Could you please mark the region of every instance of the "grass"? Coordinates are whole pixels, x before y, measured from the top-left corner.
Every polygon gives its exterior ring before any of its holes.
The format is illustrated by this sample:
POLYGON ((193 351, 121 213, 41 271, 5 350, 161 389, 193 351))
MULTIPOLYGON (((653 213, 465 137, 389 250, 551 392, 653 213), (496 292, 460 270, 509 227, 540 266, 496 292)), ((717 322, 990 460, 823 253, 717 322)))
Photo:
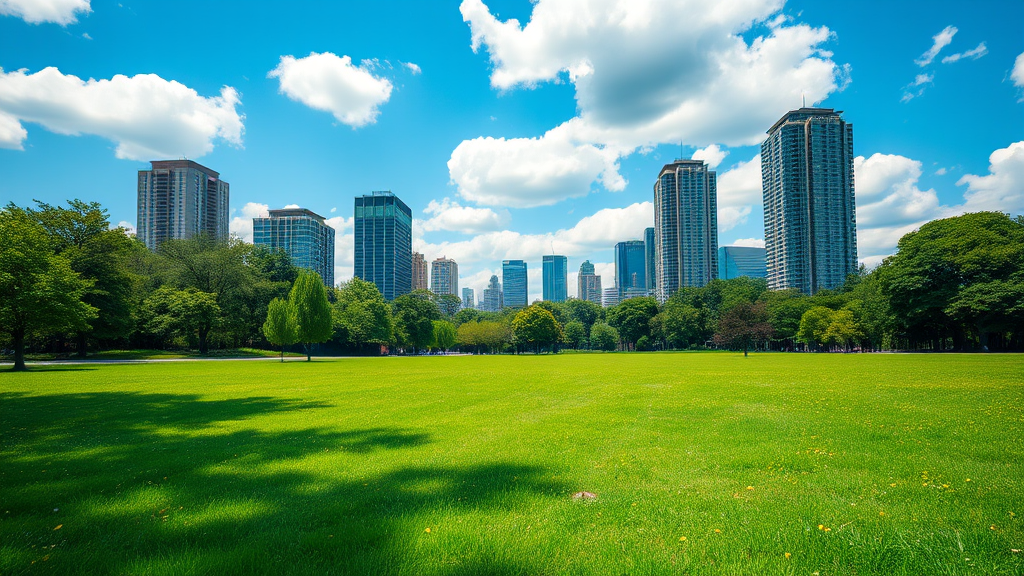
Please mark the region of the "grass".
POLYGON ((24 373, 0 373, 0 573, 5 574, 583 574, 1024 574, 1024 538, 1024 357, 1008 355, 839 355, 667 353, 498 357, 363 358, 291 363, 228 362, 47 367, 24 373), (597 494, 596 500, 573 500, 579 490, 597 494))
MULTIPOLYGON (((205 356, 194 350, 111 350, 88 353, 86 360, 155 360, 178 359, 229 358, 252 358, 275 357, 280 356, 280 351, 267 350, 252 348, 239 348, 235 349, 210 350, 205 356)), ((73 353, 34 353, 25 355, 28 361, 45 361, 78 360, 77 356, 73 353)), ((13 355, 0 355, 0 362, 13 362, 13 355)), ((285 357, 304 357, 304 353, 286 352, 285 357)))

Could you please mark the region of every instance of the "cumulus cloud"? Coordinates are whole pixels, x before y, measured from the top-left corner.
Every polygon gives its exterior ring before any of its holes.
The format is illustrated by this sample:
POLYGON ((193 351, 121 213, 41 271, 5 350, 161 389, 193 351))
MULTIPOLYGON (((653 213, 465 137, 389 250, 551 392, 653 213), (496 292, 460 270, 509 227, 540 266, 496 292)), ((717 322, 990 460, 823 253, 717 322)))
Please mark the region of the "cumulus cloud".
POLYGON ((281 56, 279 65, 269 73, 267 77, 279 79, 281 93, 311 108, 332 113, 338 121, 355 128, 374 123, 379 113, 379 107, 389 100, 393 87, 389 80, 374 75, 368 65, 355 66, 348 55, 340 57, 330 52, 320 53, 313 52, 309 56, 297 59, 293 56, 281 56))
POLYGON ((243 241, 249 243, 253 243, 253 218, 264 218, 269 217, 269 205, 250 202, 244 205, 239 211, 240 215, 233 217, 229 223, 229 230, 231 234, 236 236, 243 241))
POLYGON ((12 72, 0 71, 0 147, 21 149, 28 133, 20 123, 36 123, 55 133, 67 135, 94 134, 116 142, 116 157, 137 160, 185 156, 197 158, 211 151, 214 139, 220 138, 239 147, 242 143, 244 117, 235 110, 240 102, 236 89, 225 86, 218 97, 202 97, 194 90, 175 81, 168 81, 154 74, 142 74, 131 77, 116 75, 108 80, 82 80, 76 76, 62 74, 57 68, 49 67, 30 75, 24 69, 12 72))
POLYGON ((718 228, 720 232, 725 232, 735 227, 746 223, 754 208, 761 206, 763 195, 760 156, 758 153, 750 161, 741 162, 728 171, 718 175, 717 182, 718 228))
POLYGON ((1010 77, 1015 86, 1022 88, 1024 88, 1024 53, 1020 53, 1015 60, 1013 68, 1011 72, 1010 77))
POLYGON ((325 219, 326 223, 335 230, 335 284, 350 280, 354 273, 354 218, 337 216, 325 219))
POLYGON ((491 85, 497 89, 531 88, 542 82, 571 82, 575 88, 579 115, 537 139, 478 138, 461 143, 448 166, 463 198, 474 199, 480 189, 528 189, 537 195, 528 205, 541 205, 588 193, 590 183, 598 179, 611 191, 624 182, 614 162, 640 148, 663 143, 684 143, 701 146, 713 141, 728 146, 757 144, 767 128, 806 93, 809 102, 819 102, 847 82, 850 70, 831 61, 831 54, 820 47, 832 36, 829 30, 772 18, 782 6, 781 0, 750 0, 738 3, 721 3, 708 0, 665 0, 629 1, 537 0, 529 22, 523 27, 517 20, 499 21, 481 0, 464 0, 459 8, 470 27, 473 50, 486 50, 493 66, 491 85), (553 140, 573 163, 553 170, 548 156, 538 151, 553 140), (686 34, 663 34, 664 22, 687 22, 686 34), (748 43, 742 36, 757 24, 772 24, 748 43), (501 183, 464 175, 484 176, 493 170, 503 171, 501 183), (512 153, 520 156, 513 170, 501 166, 512 153))
POLYGON ((764 248, 765 246, 765 240, 762 238, 747 238, 745 239, 737 239, 729 245, 732 246, 747 247, 764 248))
POLYGON ((421 67, 415 63, 409 62, 402 62, 401 64, 407 69, 414 75, 418 75, 422 73, 421 67))
POLYGON ((723 151, 717 144, 713 144, 701 149, 695 151, 691 158, 698 160, 702 160, 713 170, 717 168, 728 154, 728 151, 723 151))
POLYGON ((420 225, 423 231, 428 232, 441 230, 466 233, 475 233, 498 230, 508 223, 510 216, 506 210, 499 213, 487 208, 476 208, 463 206, 445 197, 441 202, 431 200, 424 212, 432 217, 424 221, 420 225))
POLYGON ((983 41, 975 48, 965 52, 953 54, 942 59, 942 63, 944 64, 956 62, 962 59, 979 59, 988 53, 987 47, 983 41))
POLYGON ((915 78, 915 80, 903 88, 903 95, 901 98, 901 102, 907 103, 914 98, 923 95, 927 87, 927 85, 932 83, 934 79, 934 74, 918 74, 915 78))
POLYGON ((964 211, 995 210, 1019 214, 1024 212, 1024 141, 1011 144, 1006 148, 996 150, 989 156, 990 166, 988 175, 981 176, 965 174, 956 184, 966 186, 964 211))
POLYGON ((85 15, 91 12, 90 0, 0 0, 0 15, 14 16, 20 18, 29 23, 36 24, 49 22, 65 26, 76 23, 79 14, 85 15))
POLYGON ((126 221, 120 221, 116 226, 112 226, 112 228, 123 228, 128 235, 133 236, 136 234, 136 228, 134 224, 130 222, 126 221))
POLYGON ((926 66, 932 62, 942 49, 950 44, 953 38, 958 31, 956 27, 952 26, 948 26, 933 37, 933 45, 914 62, 921 67, 926 66))

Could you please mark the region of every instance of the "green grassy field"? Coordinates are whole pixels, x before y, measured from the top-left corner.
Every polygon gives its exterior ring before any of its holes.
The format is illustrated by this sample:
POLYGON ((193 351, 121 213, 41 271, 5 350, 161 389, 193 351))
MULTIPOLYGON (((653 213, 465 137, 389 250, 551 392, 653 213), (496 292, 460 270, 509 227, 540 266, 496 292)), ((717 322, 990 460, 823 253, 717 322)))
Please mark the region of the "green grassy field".
POLYGON ((1007 355, 838 355, 669 353, 498 357, 368 358, 305 362, 226 362, 56 367, 0 375, 0 574, 595 574, 908 574, 1024 574, 1024 456, 1024 357, 1007 355), (579 490, 593 492, 596 500, 572 499, 579 490))

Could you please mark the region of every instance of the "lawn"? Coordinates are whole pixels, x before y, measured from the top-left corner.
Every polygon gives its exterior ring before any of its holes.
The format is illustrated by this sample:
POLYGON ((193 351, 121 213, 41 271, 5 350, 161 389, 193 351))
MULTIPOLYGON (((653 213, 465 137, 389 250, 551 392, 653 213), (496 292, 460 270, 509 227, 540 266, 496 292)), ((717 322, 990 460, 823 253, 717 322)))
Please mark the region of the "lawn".
POLYGON ((405 575, 560 574, 820 574, 1023 574, 1024 566, 1024 425, 1024 355, 845 355, 689 353, 480 357, 360 358, 306 362, 204 362, 46 367, 26 373, 0 372, 0 574, 401 574, 405 575), (597 497, 573 499, 580 490, 597 497))

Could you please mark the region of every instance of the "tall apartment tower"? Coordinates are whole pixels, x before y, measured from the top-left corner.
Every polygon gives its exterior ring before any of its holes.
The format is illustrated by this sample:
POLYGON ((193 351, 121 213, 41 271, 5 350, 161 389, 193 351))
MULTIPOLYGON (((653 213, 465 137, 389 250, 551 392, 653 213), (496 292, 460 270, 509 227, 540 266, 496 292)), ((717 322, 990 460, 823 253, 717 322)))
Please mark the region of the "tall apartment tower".
POLYGON ((408 206, 390 191, 373 193, 355 198, 354 224, 354 276, 376 284, 385 298, 390 300, 410 292, 412 288, 412 213, 408 206))
POLYGON ((503 296, 503 306, 508 307, 512 307, 525 308, 528 304, 528 282, 527 265, 525 261, 521 260, 504 260, 502 264, 502 283, 504 287, 503 296))
POLYGON ((753 278, 766 278, 766 263, 765 256, 766 252, 765 248, 733 246, 724 246, 719 248, 718 271, 718 278, 725 280, 745 276, 753 278))
POLYGON ((617 243, 614 250, 615 262, 615 285, 618 290, 618 301, 647 294, 647 286, 646 282, 647 274, 645 251, 645 243, 641 240, 632 240, 617 243))
POLYGON ((219 179, 219 173, 190 160, 151 161, 151 169, 138 171, 137 236, 150 250, 154 250, 163 242, 169 239, 184 239, 199 234, 205 234, 220 239, 228 238, 229 184, 219 179))
POLYGON ((769 129, 761 150, 767 278, 769 290, 795 288, 807 294, 842 286, 848 275, 857 272, 856 225, 854 183, 853 127, 841 117, 842 111, 824 108, 801 108, 786 114, 769 129))
POLYGON ((602 281, 601 276, 596 275, 594 265, 588 260, 581 264, 578 276, 578 299, 590 301, 600 305, 602 304, 602 281))
POLYGON ((412 290, 429 290, 428 279, 427 263, 422 253, 414 252, 412 255, 412 290))
POLYGON ((253 218, 253 243, 258 246, 265 246, 272 249, 281 249, 288 253, 294 265, 318 273, 326 286, 334 287, 335 230, 326 224, 323 217, 307 209, 290 209, 270 210, 268 218, 253 218))
POLYGON ((453 260, 441 257, 431 263, 431 290, 434 294, 439 295, 449 294, 458 296, 458 264, 453 260))
POLYGON ((558 255, 544 255, 542 261, 542 300, 557 302, 563 302, 567 300, 567 257, 558 255))
POLYGON ((488 312, 499 312, 503 307, 503 297, 502 288, 497 275, 492 275, 489 281, 488 287, 483 290, 482 297, 482 310, 488 312))
POLYGON ((654 186, 656 295, 663 302, 682 287, 701 287, 717 277, 717 195, 716 174, 703 161, 682 159, 663 167, 654 186))
POLYGON ((473 288, 466 287, 462 289, 462 309, 470 308, 469 309, 475 308, 475 293, 473 288))
POLYGON ((657 286, 656 263, 655 227, 647 227, 644 233, 645 258, 646 276, 646 287, 649 292, 654 292, 657 286))

